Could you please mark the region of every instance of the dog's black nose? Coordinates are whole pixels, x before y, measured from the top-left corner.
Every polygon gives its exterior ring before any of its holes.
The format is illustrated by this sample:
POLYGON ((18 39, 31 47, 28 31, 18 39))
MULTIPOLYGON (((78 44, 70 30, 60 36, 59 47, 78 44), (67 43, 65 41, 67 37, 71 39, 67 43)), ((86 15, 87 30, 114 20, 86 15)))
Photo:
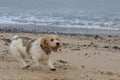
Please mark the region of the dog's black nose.
POLYGON ((61 43, 56 43, 57 46, 61 45, 59 44, 61 43))

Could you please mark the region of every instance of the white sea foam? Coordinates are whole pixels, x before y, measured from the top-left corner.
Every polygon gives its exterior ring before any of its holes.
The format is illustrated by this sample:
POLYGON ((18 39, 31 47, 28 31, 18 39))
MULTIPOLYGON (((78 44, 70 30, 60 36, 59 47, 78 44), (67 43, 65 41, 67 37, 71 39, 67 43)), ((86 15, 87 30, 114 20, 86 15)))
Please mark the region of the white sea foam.
POLYGON ((57 27, 76 28, 83 28, 100 29, 117 30, 119 29, 120 31, 120 4, 119 6, 120 0, 115 0, 117 1, 111 0, 20 0, 22 1, 14 0, 10 0, 12 1, 6 0, 0 0, 0 23, 3 24, 27 24, 46 25, 52 25, 57 27), (98 3, 100 4, 97 4, 98 3))
POLYGON ((71 16, 72 17, 68 16, 67 17, 62 15, 58 16, 50 15, 46 16, 42 15, 37 14, 39 15, 31 14, 21 14, 19 15, 14 16, 6 15, 1 15, 0 18, 0 24, 30 24, 41 25, 45 25, 49 26, 50 25, 58 27, 73 28, 83 28, 94 29, 98 29, 113 30, 120 30, 120 24, 118 23, 120 21, 117 21, 117 23, 116 23, 113 21, 117 19, 114 19, 115 17, 113 19, 112 21, 111 19, 107 21, 103 20, 104 19, 100 17, 102 16, 92 18, 88 16, 79 16, 75 17, 71 16))

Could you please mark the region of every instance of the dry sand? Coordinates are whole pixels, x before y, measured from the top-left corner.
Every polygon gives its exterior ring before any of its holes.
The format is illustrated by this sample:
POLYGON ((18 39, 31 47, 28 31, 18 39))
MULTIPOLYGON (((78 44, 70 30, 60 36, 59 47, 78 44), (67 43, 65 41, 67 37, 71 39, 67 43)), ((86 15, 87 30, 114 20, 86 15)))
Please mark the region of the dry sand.
MULTIPOLYGON (((28 69, 21 69, 18 62, 17 62, 11 54, 9 50, 9 41, 12 36, 16 34, 14 33, 0 33, 0 80, 120 80, 120 35, 60 35, 63 45, 62 49, 58 53, 54 53, 52 56, 55 61, 54 65, 56 66, 57 70, 55 71, 50 71, 47 66, 43 66, 39 68, 31 67, 28 69)), ((17 33, 20 35, 29 37, 34 38, 42 36, 46 34, 35 34, 21 33, 17 33)))

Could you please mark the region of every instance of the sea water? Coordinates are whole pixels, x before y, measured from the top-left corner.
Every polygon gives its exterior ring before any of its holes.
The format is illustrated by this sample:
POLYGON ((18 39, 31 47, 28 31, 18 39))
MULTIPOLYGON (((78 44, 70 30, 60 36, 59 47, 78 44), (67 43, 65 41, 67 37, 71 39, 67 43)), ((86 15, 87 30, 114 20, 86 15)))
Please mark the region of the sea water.
POLYGON ((120 30, 120 0, 0 0, 0 24, 31 24, 38 25, 53 26, 57 27, 74 28, 83 28, 94 29, 113 30, 120 30))

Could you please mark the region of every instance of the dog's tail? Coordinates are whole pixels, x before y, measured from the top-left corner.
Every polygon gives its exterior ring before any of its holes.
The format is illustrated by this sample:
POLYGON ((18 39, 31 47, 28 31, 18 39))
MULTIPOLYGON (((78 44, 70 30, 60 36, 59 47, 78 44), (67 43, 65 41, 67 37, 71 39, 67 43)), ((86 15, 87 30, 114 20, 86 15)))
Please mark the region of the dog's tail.
POLYGON ((12 37, 11 40, 14 40, 18 38, 20 36, 16 35, 12 37))

